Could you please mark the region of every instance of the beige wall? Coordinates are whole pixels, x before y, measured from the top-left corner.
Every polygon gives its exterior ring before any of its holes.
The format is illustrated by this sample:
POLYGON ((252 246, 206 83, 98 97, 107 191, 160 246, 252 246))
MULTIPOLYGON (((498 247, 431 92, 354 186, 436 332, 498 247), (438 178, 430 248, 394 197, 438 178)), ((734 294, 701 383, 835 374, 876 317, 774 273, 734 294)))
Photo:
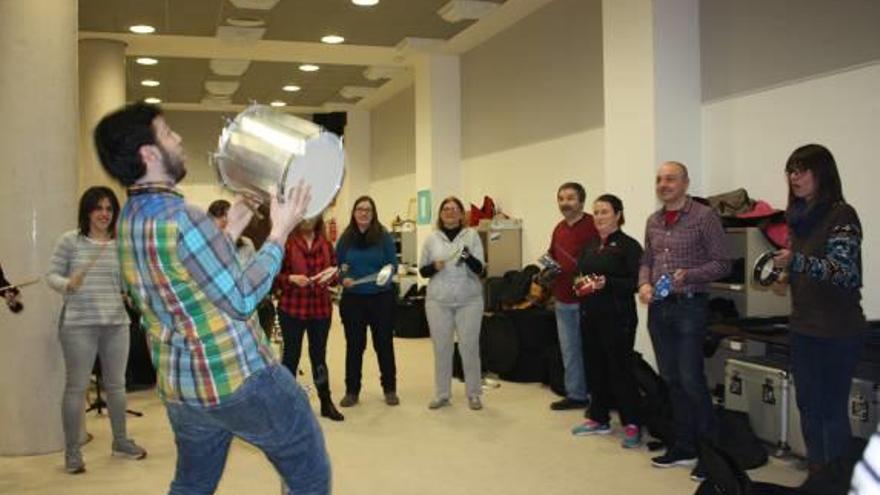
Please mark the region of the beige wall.
POLYGON ((561 219, 554 199, 558 186, 565 181, 580 181, 588 190, 588 203, 603 191, 603 84, 601 2, 597 0, 556 0, 485 43, 464 54, 462 60, 462 188, 464 201, 481 204, 483 195, 490 195, 509 216, 523 219, 523 264, 532 263, 547 248, 552 228, 561 219))
POLYGON ((376 202, 380 221, 388 227, 396 215, 406 216, 410 198, 414 198, 416 194, 415 175, 415 94, 414 87, 410 87, 374 109, 370 116, 371 140, 371 183, 368 191, 363 191, 363 194, 370 194, 376 202))
MULTIPOLYGON (((187 177, 183 180, 183 185, 211 183, 217 182, 216 174, 208 163, 208 153, 216 152, 219 136, 225 124, 224 114, 217 112, 196 112, 166 111, 165 117, 171 128, 182 137, 186 155, 187 177)), ((229 119, 235 115, 228 114, 229 119)))
POLYGON ((467 159, 532 143, 541 142, 603 126, 602 20, 600 0, 556 0, 479 46, 464 54, 461 62, 462 98, 462 156, 467 159))
POLYGON ((880 3, 876 0, 701 0, 701 39, 703 99, 709 101, 740 93, 752 91, 880 59, 880 3))
POLYGON ((410 87, 371 111, 371 180, 381 180, 415 172, 415 96, 414 87, 410 87))

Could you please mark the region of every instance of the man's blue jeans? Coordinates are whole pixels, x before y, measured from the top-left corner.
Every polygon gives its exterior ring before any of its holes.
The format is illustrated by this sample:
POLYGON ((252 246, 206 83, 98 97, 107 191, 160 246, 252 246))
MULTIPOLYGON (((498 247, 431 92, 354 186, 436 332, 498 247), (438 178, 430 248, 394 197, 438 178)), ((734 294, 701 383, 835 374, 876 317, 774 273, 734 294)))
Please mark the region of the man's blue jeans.
POLYGON ((251 375, 235 393, 215 407, 203 408, 172 402, 166 402, 167 413, 174 433, 178 456, 175 475, 169 494, 213 494, 223 472, 231 440, 236 436, 259 448, 273 464, 291 491, 297 495, 322 495, 330 493, 331 479, 330 464, 319 425, 310 407, 306 393, 297 385, 289 371, 278 363, 251 375))
POLYGON ((580 303, 563 303, 556 301, 555 306, 555 312, 559 341, 563 359, 565 388, 567 398, 580 401, 586 401, 588 392, 586 383, 584 357, 580 319, 580 303))
POLYGON ((706 294, 679 295, 675 294, 669 298, 651 303, 648 314, 648 325, 661 377, 668 387, 675 419, 676 433, 675 447, 691 454, 696 454, 696 441, 698 436, 716 439, 716 427, 711 400, 704 372, 703 346, 707 330, 708 298, 706 294))
POLYGON ((789 335, 791 350, 791 360, 797 403, 801 416, 801 429, 804 437, 809 462, 813 464, 825 464, 842 458, 847 454, 852 435, 848 411, 849 399, 853 376, 859 359, 863 341, 863 336, 823 338, 805 335, 792 331, 789 335))

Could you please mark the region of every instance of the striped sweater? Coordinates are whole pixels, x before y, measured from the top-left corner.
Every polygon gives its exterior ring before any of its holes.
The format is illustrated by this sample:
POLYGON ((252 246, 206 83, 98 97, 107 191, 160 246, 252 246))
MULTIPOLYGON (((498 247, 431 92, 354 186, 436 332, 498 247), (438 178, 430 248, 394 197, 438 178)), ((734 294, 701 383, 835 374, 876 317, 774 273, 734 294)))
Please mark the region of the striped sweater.
POLYGON ((75 230, 64 233, 57 242, 46 279, 49 286, 64 296, 63 326, 129 325, 129 318, 123 304, 119 263, 115 239, 108 242, 96 241, 81 235, 75 230), (86 272, 81 287, 74 291, 67 291, 69 279, 75 273, 86 272))

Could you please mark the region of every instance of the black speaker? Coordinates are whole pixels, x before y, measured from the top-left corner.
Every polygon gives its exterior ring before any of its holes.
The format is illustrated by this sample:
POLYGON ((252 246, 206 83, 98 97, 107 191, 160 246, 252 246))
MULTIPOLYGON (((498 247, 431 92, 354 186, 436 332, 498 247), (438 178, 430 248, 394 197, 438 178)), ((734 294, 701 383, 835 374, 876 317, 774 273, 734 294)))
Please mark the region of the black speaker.
POLYGON ((347 123, 347 112, 330 112, 328 113, 315 113, 312 117, 313 122, 321 126, 340 137, 344 135, 344 130, 347 123))

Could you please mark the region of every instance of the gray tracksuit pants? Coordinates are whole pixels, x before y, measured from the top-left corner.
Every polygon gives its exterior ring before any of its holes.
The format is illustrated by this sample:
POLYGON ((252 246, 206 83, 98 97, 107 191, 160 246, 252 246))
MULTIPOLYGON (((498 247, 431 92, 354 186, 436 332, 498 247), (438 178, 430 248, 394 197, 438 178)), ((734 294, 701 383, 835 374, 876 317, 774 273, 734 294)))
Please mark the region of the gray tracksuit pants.
POLYGON ((426 302, 426 312, 435 354, 435 397, 450 399, 455 336, 457 335, 465 378, 468 397, 479 396, 482 392, 482 381, 479 342, 483 309, 483 302, 481 298, 465 304, 446 304, 433 301, 429 299, 426 302))

